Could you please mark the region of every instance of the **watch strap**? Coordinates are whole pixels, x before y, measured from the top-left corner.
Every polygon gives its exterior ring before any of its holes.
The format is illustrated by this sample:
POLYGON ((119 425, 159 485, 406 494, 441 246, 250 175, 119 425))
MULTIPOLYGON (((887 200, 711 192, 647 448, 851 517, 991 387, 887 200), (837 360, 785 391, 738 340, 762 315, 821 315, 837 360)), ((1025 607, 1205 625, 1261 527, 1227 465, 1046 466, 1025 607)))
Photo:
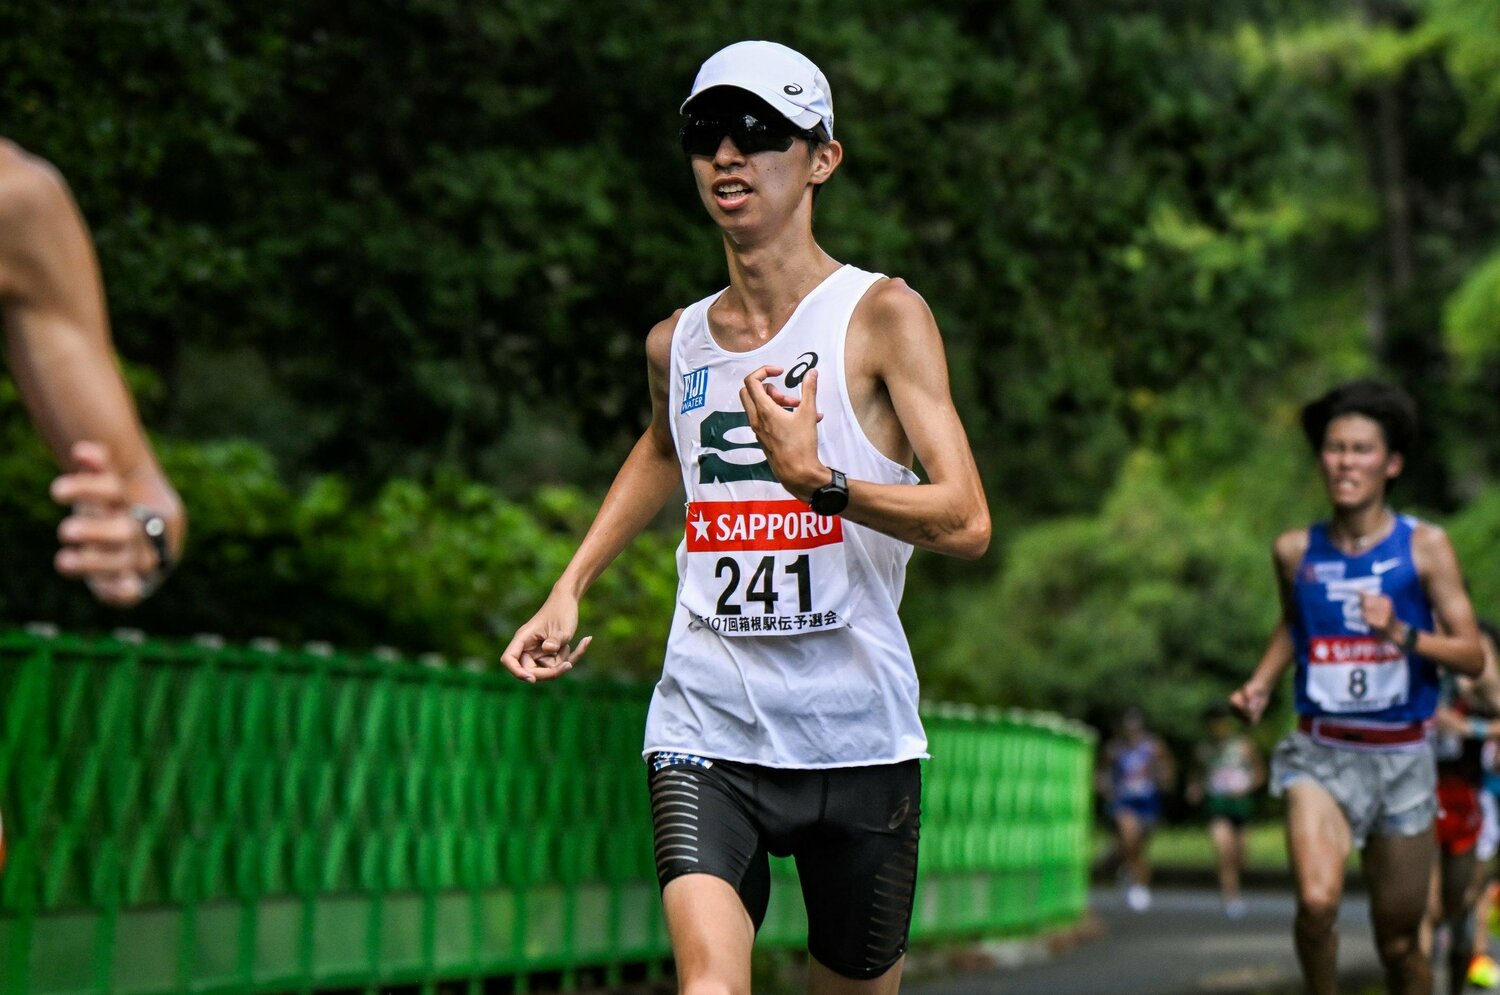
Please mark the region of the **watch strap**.
POLYGON ((156 568, 143 576, 147 595, 155 590, 174 568, 176 564, 171 551, 167 533, 167 525, 165 517, 155 510, 143 505, 131 506, 130 513, 140 526, 144 535, 157 557, 156 568))

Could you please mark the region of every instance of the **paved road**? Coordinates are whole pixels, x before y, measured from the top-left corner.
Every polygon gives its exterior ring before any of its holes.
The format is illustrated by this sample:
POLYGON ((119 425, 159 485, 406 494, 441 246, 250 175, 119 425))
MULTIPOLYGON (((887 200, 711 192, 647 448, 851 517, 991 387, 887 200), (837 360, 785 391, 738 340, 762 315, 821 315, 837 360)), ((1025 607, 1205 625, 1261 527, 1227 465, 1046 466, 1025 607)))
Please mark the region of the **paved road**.
MULTIPOLYGON (((1112 889, 1095 891, 1092 905, 1103 934, 1042 962, 924 981, 918 978, 903 986, 905 995, 1186 995, 1190 993, 1235 993, 1295 989, 1299 976, 1290 934, 1294 906, 1288 891, 1248 892, 1248 915, 1235 923, 1223 916, 1217 897, 1207 890, 1157 889, 1151 910, 1137 915, 1125 909, 1119 893, 1112 889)), ((1363 894, 1346 898, 1340 920, 1340 973, 1372 978, 1379 975, 1363 894)))

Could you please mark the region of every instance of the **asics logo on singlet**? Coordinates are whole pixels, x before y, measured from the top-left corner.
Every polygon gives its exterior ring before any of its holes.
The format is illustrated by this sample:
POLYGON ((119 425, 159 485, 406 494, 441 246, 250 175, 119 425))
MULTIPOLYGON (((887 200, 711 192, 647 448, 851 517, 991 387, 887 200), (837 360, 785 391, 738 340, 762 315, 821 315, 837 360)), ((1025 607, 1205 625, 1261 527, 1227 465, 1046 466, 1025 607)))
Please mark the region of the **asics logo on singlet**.
POLYGON ((1370 629, 1364 618, 1362 603, 1362 594, 1379 594, 1381 590, 1380 577, 1372 576, 1328 582, 1327 587, 1328 600, 1342 603, 1343 622, 1348 630, 1359 633, 1369 633, 1370 629))
POLYGON ((800 385, 810 371, 817 366, 819 356, 814 352, 807 352, 798 357, 798 361, 787 373, 784 380, 785 386, 789 389, 794 389, 800 385))

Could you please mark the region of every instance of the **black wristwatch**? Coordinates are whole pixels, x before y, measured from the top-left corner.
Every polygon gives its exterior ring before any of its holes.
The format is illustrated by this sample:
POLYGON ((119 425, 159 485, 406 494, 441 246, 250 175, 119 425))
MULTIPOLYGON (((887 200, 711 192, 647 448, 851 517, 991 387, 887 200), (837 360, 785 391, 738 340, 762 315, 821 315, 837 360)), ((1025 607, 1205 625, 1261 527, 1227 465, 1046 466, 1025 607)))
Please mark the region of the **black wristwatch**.
POLYGON ((175 567, 168 540, 166 520, 161 514, 146 506, 136 505, 131 508, 130 514, 139 523, 148 542, 157 556, 157 567, 144 578, 147 596, 153 592, 175 567))
POLYGON ((843 512, 849 503, 849 491, 845 474, 841 471, 831 468, 832 480, 815 491, 810 498, 809 503, 813 511, 822 516, 835 516, 843 512))

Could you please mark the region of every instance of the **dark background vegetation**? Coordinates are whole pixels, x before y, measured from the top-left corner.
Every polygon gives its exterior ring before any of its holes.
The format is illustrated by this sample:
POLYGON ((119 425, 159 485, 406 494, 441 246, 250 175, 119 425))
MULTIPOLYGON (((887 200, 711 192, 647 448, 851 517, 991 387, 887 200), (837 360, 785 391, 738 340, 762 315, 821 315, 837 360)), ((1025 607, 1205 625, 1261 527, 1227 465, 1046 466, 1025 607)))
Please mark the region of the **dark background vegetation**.
MULTIPOLYGON (((159 597, 127 616, 101 609, 47 573, 57 512, 44 496, 52 468, 6 380, 0 380, 0 618, 100 630, 126 623, 155 633, 315 639, 493 659, 560 570, 647 413, 642 342, 651 323, 724 284, 723 256, 675 145, 676 109, 702 57, 740 37, 769 37, 805 50, 832 79, 847 162, 818 204, 818 235, 835 257, 905 277, 935 309, 998 529, 991 554, 973 565, 916 555, 905 611, 928 696, 1062 710, 1100 723, 1131 701, 1178 739, 1253 666, 1276 610, 1267 549, 1275 532, 1321 513, 1320 492, 1295 423, 1297 406, 1343 377, 1374 372, 1404 383, 1424 407, 1422 442, 1396 495, 1400 505, 1450 525, 1483 613, 1500 610, 1500 7, 1457 0, 1297 0, 805 2, 755 5, 589 2, 95 0, 49 5, 0 0, 0 132, 55 162, 68 177, 98 240, 120 354, 194 524, 188 561, 159 597)), ((594 669, 653 674, 674 589, 672 509, 585 602, 594 669)))

